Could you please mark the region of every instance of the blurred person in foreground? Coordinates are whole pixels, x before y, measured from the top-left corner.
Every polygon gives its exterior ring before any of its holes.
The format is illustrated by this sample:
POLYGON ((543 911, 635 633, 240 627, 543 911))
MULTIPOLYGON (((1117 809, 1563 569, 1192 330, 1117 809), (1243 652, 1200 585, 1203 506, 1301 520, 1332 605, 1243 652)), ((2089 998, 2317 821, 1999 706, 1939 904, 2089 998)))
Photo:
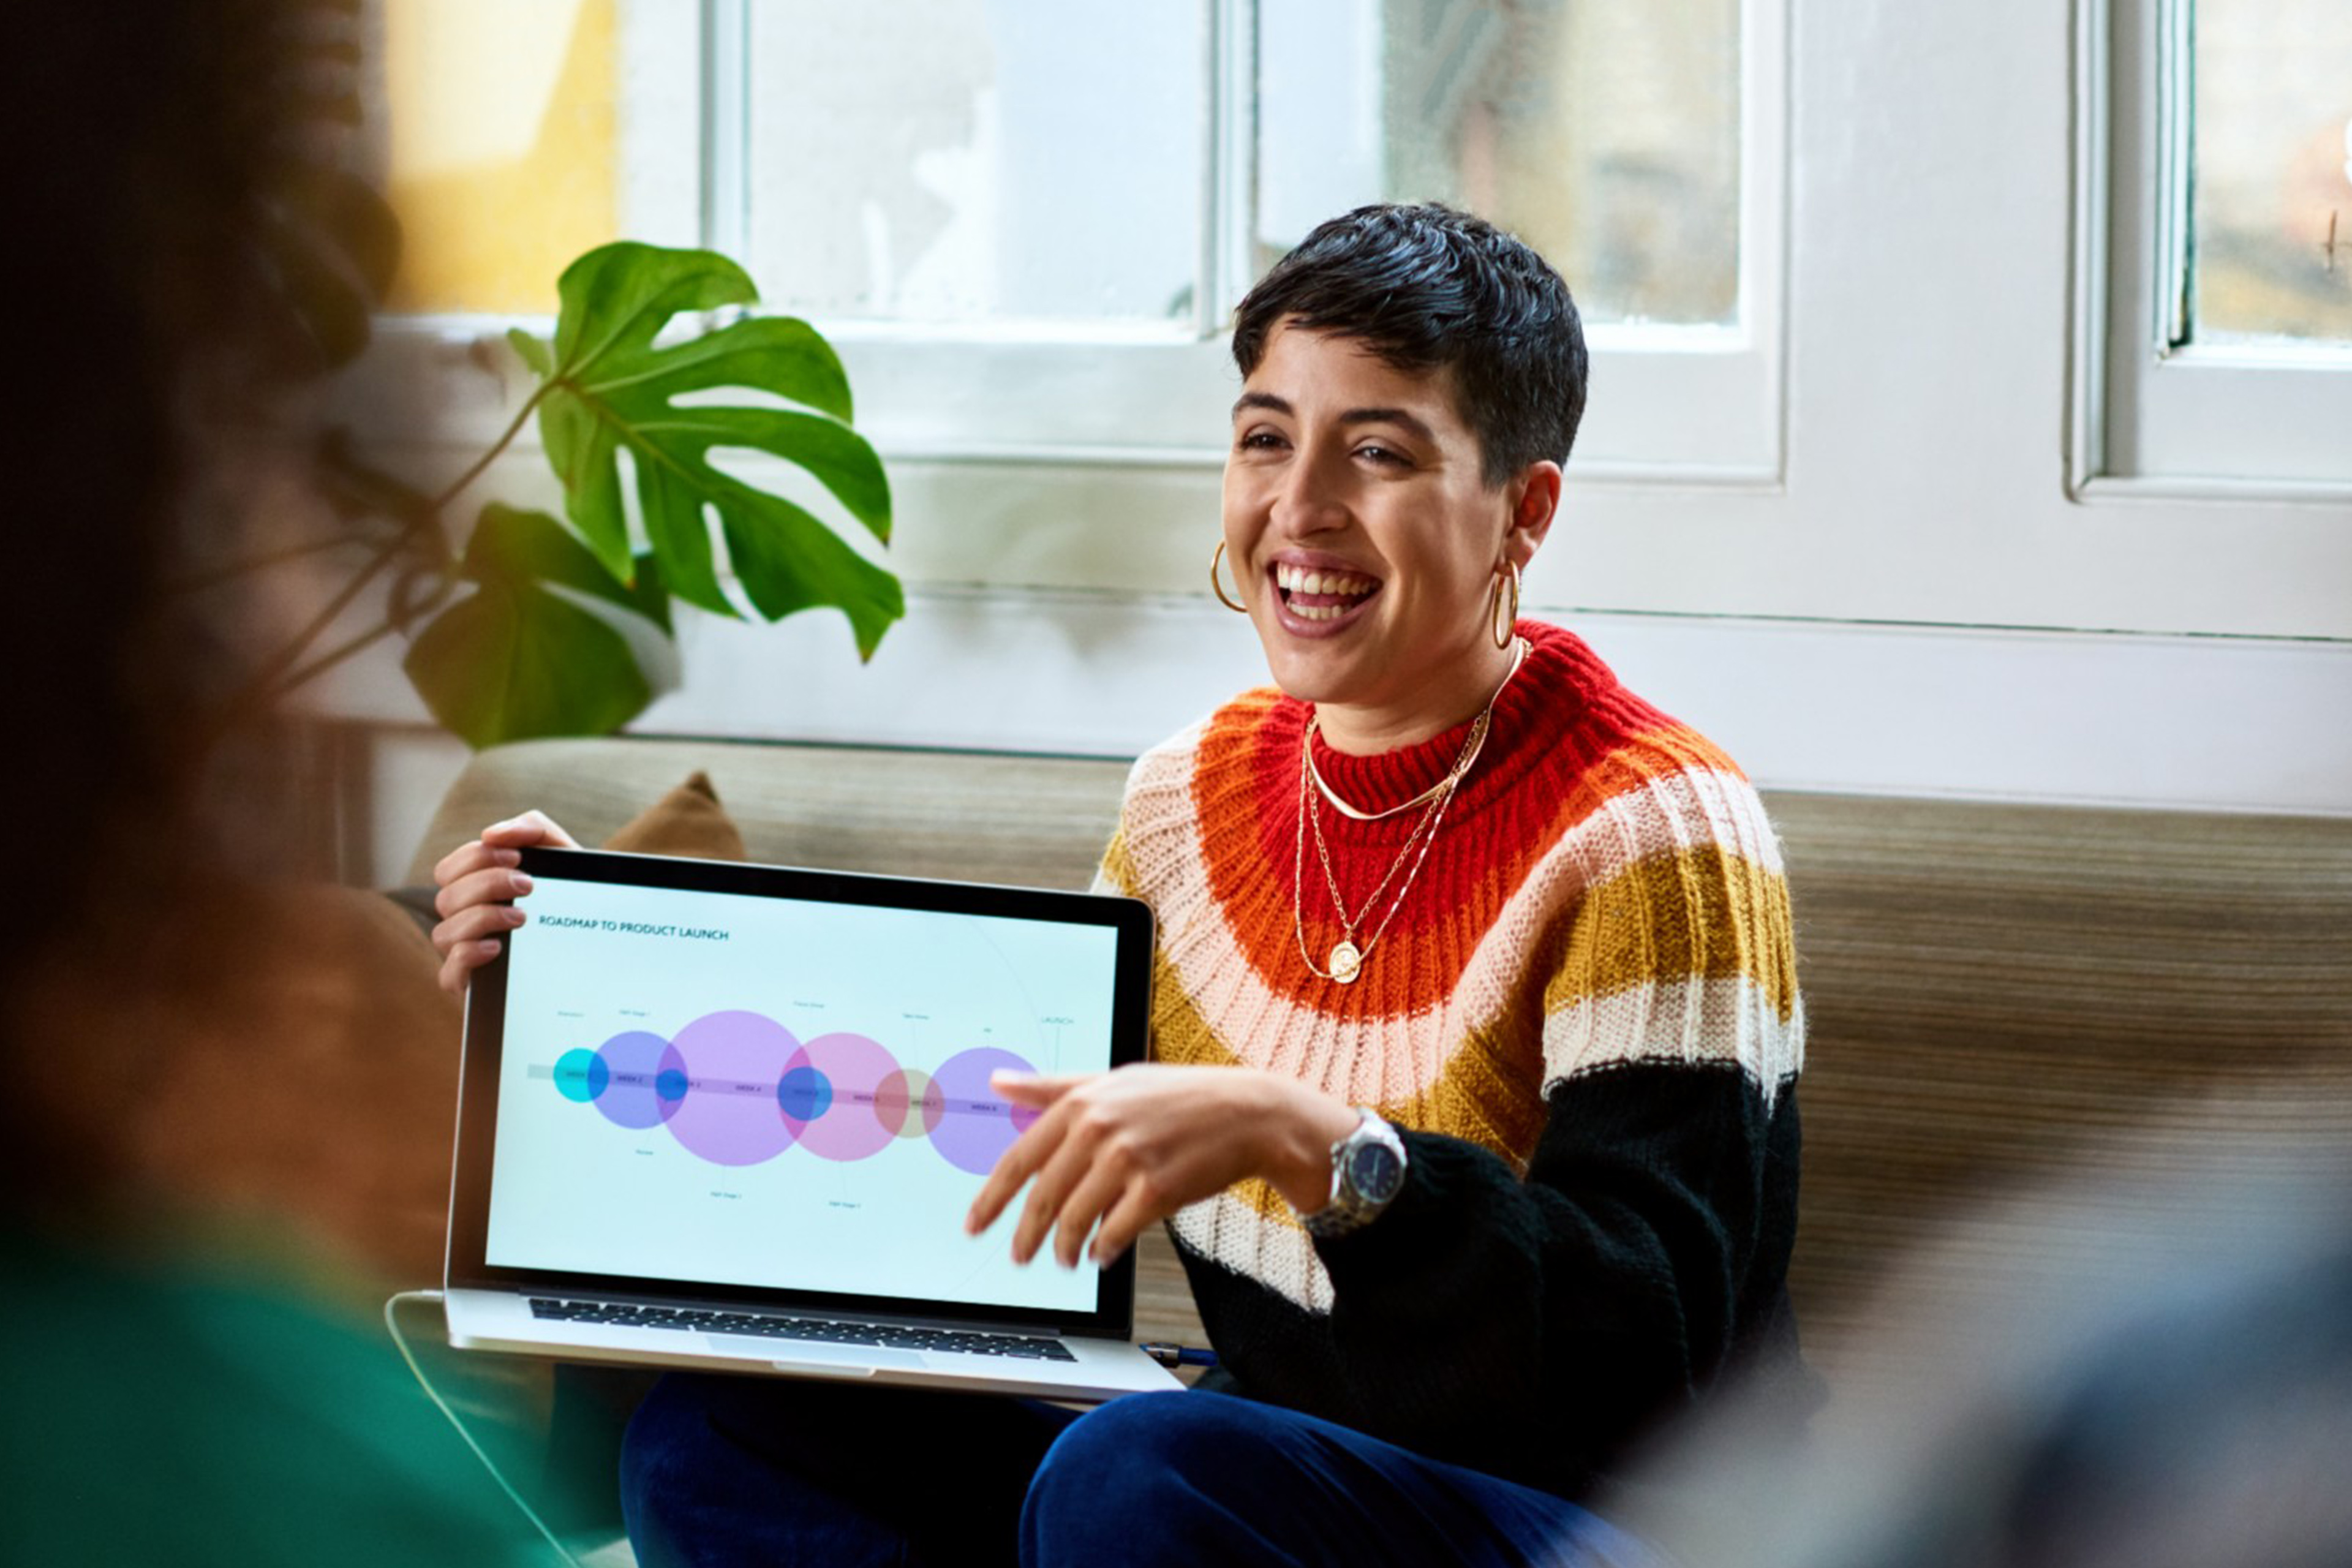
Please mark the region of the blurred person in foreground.
MULTIPOLYGON (((333 1119, 337 1107, 289 1103, 285 1062, 351 1047, 360 1037, 356 993, 288 919, 253 921, 259 891, 225 870, 218 816, 196 786, 226 674, 222 647, 169 586, 192 552, 224 556, 241 534, 276 373, 257 246, 266 171, 285 152, 280 83, 293 9, 248 0, 187 0, 169 6, 48 5, 16 15, 0 69, 0 132, 13 151, 5 189, 11 235, 0 269, 17 346, 5 396, 7 603, 0 615, 7 762, 0 769, 0 817, 14 827, 0 935, 0 1335, 9 1343, 0 1427, 9 1561, 46 1563, 505 1563, 529 1560, 514 1512, 403 1368, 377 1321, 351 1312, 346 1277, 266 1196, 230 1221, 159 1147, 269 1148, 294 1118, 333 1119), (243 1095, 203 1103, 181 1098, 191 1082, 238 1083, 243 1095)), ((320 1173, 279 1169, 276 1199, 291 1206, 320 1173)))
POLYGON ((1870 1323, 1833 1352, 1854 1372, 1805 1447, 1781 1442, 1770 1411, 1731 1399, 1629 1472, 1617 1510, 1687 1568, 2335 1568, 2352 1562, 2352 1179, 2342 1132, 2252 1135, 2247 1126, 2343 1128, 2348 1110, 2301 1098, 2218 1101, 2166 1124, 2168 1173, 2132 1179, 2123 1145, 2106 1146, 2100 1176, 2031 1190, 1957 1218, 1923 1242, 1874 1293, 1870 1323))

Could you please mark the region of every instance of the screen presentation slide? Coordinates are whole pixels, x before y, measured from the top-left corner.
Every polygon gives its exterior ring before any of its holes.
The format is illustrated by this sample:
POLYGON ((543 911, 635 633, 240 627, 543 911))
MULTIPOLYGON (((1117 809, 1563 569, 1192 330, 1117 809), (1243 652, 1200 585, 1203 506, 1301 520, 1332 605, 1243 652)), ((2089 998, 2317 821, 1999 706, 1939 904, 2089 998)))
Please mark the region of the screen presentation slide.
POLYGON ((961 1219, 996 1160, 1034 1118, 990 1090, 992 1070, 1095 1071, 1108 1066, 1115 936, 1110 928, 632 887, 540 876, 510 951, 486 1261, 499 1266, 1080 1311, 1095 1307, 1097 1269, 1009 1260, 1019 1201, 984 1236, 966 1237, 961 1219))

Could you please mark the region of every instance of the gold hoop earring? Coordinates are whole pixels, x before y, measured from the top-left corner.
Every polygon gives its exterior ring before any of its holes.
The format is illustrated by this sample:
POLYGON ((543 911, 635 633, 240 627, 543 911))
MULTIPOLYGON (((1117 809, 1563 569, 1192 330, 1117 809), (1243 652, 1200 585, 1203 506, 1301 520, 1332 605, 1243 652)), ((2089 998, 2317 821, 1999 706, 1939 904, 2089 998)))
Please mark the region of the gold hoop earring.
POLYGON ((1509 649, 1515 637, 1521 596, 1521 579, 1519 568, 1515 563, 1506 562, 1507 575, 1498 571, 1491 595, 1488 614, 1491 636, 1498 649, 1509 649), (1503 614, 1503 596, 1506 586, 1510 590, 1507 615, 1503 614))
POLYGON ((1222 580, 1221 564, 1226 547, 1225 542, 1220 539, 1213 553, 1210 574, 1213 590, 1219 601, 1230 609, 1238 613, 1247 614, 1246 606, 1227 594, 1222 580))

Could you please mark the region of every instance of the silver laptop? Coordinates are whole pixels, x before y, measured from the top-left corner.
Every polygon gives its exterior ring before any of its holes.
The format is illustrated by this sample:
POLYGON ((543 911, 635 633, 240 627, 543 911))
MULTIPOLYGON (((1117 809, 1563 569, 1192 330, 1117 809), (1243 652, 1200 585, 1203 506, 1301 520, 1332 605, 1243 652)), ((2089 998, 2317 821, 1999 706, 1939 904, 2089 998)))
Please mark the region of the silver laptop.
POLYGON ((1020 1203, 981 1237, 964 1236, 961 1220, 992 1166, 1030 1120, 990 1089, 992 1070, 1089 1071, 1141 1059, 1148 1020, 1152 918, 1139 901, 1105 897, 595 852, 526 849, 530 920, 474 978, 467 1003, 446 1283, 449 1338, 457 1346, 575 1359, 1004 1391, 1085 1400, 1179 1384, 1132 1343, 1133 1254, 1107 1268, 1011 1262, 1010 1237, 1020 1203))

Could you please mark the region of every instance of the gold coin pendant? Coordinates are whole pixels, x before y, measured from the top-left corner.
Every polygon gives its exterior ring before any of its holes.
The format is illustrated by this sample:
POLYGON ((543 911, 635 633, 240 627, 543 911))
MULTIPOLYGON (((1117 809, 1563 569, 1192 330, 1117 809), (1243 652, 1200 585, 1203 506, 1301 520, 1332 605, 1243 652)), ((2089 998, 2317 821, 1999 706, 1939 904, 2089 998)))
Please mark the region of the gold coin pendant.
POLYGON ((1328 973, 1333 980, 1342 984, 1352 983, 1361 971, 1362 954, 1352 942, 1343 940, 1332 949, 1328 961, 1328 973))

